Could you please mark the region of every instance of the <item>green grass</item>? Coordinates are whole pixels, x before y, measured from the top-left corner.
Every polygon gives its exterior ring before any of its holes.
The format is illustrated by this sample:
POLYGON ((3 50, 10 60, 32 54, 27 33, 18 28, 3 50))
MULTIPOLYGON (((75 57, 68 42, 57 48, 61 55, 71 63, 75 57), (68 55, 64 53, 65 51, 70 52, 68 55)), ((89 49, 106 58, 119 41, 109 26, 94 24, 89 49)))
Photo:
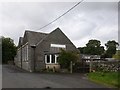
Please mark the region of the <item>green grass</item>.
POLYGON ((103 72, 105 73, 101 72, 90 72, 92 73, 88 73, 88 78, 91 80, 105 85, 113 87, 118 87, 119 86, 118 79, 118 72, 103 72))

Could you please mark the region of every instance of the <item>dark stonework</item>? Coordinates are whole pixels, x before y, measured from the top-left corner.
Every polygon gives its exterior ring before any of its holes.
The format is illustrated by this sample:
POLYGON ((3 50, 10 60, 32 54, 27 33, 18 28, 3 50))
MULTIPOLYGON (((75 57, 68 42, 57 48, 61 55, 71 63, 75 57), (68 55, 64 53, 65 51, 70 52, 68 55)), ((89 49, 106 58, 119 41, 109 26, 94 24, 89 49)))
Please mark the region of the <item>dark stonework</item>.
MULTIPOLYGON (((22 46, 28 45, 28 62, 23 62, 22 68, 26 70, 31 72, 35 71, 39 71, 46 68, 45 59, 45 54, 49 54, 48 53, 50 54, 59 53, 60 51, 56 49, 56 50, 49 45, 53 44, 66 45, 66 49, 64 50, 68 51, 72 51, 80 53, 79 52, 79 51, 75 46, 67 37, 59 28, 56 29, 50 33, 48 34, 37 32, 29 31, 25 31, 24 37, 20 37, 19 40, 18 48, 20 48, 22 44, 22 46)), ((21 62, 16 59, 18 58, 16 58, 15 63, 17 65, 19 63, 21 62)))

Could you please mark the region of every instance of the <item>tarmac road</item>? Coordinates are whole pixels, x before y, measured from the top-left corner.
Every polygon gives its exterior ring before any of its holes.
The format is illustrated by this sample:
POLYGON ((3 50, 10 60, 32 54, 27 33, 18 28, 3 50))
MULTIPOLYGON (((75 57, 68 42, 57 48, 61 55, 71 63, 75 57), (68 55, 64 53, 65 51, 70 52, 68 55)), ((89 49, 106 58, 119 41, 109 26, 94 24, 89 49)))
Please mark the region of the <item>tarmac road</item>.
POLYGON ((20 69, 14 66, 7 65, 3 65, 2 70, 2 88, 44 88, 48 87, 55 88, 107 88, 106 86, 99 84, 89 81, 85 75, 83 74, 60 74, 52 73, 54 74, 46 73, 30 73, 20 69))

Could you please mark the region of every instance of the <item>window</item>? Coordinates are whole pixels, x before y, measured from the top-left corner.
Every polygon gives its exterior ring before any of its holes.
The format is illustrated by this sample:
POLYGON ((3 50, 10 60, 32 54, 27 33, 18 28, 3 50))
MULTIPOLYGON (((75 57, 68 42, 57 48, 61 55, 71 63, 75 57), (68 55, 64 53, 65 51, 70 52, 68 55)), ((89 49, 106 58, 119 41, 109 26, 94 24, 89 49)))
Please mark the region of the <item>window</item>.
POLYGON ((55 63, 58 63, 58 56, 60 55, 55 55, 55 63))
POLYGON ((25 62, 26 60, 26 52, 27 50, 25 45, 25 47, 25 62))
POLYGON ((54 54, 50 54, 52 55, 45 55, 45 63, 48 64, 48 63, 51 64, 57 64, 58 55, 54 54))
POLYGON ((24 46, 23 51, 24 52, 23 55, 24 55, 23 58, 24 58, 23 61, 25 61, 25 48, 24 46))
POLYGON ((49 55, 45 55, 47 56, 47 63, 50 63, 50 56, 49 55))
POLYGON ((28 59, 28 44, 26 47, 26 62, 28 59))
POLYGON ((55 52, 56 53, 60 52, 61 49, 65 49, 64 50, 66 49, 66 45, 56 44, 51 44, 50 47, 51 47, 50 50, 51 52, 55 52))
POLYGON ((66 48, 66 45, 55 44, 51 44, 51 47, 63 48, 66 48))
POLYGON ((25 56, 24 58, 26 62, 28 59, 28 46, 27 44, 24 48, 24 49, 25 54, 24 52, 25 56))
POLYGON ((28 59, 28 44, 27 43, 21 47, 17 50, 17 56, 19 61, 23 60, 21 61, 27 61, 28 59))
POLYGON ((51 61, 52 59, 51 63, 55 63, 55 55, 50 55, 52 56, 51 59, 52 57, 51 61))
POLYGON ((22 62, 24 59, 24 51, 23 46, 21 50, 22 50, 22 62))

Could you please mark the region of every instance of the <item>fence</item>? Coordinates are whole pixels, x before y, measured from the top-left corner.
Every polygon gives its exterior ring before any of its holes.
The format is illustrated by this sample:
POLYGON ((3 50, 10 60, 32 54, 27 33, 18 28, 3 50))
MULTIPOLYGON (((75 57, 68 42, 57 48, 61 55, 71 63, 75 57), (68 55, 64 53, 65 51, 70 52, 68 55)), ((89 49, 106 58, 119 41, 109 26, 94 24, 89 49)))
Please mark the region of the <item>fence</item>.
POLYGON ((95 71, 93 72, 97 71, 108 72, 116 72, 120 71, 120 61, 93 61, 91 62, 86 62, 88 63, 84 62, 76 63, 73 67, 73 72, 82 73, 87 73, 91 71, 95 71))
POLYGON ((73 72, 78 73, 88 73, 89 71, 89 67, 90 69, 89 65, 84 62, 78 62, 80 63, 76 63, 73 67, 73 72))

